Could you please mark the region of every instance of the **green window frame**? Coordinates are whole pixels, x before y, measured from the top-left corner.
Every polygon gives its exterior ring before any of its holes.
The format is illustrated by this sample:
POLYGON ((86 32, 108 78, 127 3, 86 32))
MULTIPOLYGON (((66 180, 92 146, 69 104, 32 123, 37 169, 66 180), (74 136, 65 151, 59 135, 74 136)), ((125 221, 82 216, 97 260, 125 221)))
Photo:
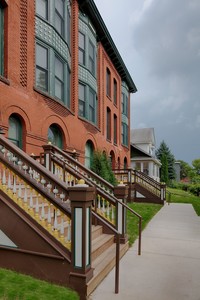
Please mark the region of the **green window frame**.
POLYGON ((79 30, 79 64, 81 64, 85 66, 85 35, 81 32, 79 30))
POLYGON ((84 84, 80 83, 79 84, 79 116, 85 118, 86 116, 86 86, 84 84))
POLYGON ((36 88, 48 94, 56 99, 60 101, 70 109, 70 95, 71 75, 69 67, 67 62, 61 58, 57 52, 52 48, 47 46, 43 43, 36 41, 36 78, 35 82, 36 88))
POLYGON ((64 32, 65 22, 65 14, 64 1, 62 0, 56 0, 55 3, 55 27, 59 34, 63 37, 64 37, 64 33, 66 32, 64 32))
POLYGON ((48 129, 48 142, 50 142, 54 145, 61 149, 63 148, 63 135, 60 129, 56 124, 52 124, 48 129))
POLYGON ((64 97, 64 64, 56 55, 54 60, 55 66, 55 97, 62 101, 62 100, 64 97))
POLYGON ((122 143, 124 146, 128 146, 128 126, 127 124, 122 122, 121 131, 121 135, 122 143))
POLYGON ((9 124, 8 135, 8 139, 12 142, 17 146, 22 149, 22 125, 21 121, 18 116, 12 115, 9 118, 9 124))
POLYGON ((4 11, 1 5, 0 6, 0 75, 3 75, 4 73, 4 11))
POLYGON ((88 66, 89 70, 92 74, 93 75, 95 76, 95 47, 93 43, 89 40, 89 48, 88 53, 89 59, 88 57, 89 61, 88 66))
POLYGON ((95 91, 89 86, 84 83, 80 82, 79 83, 79 116, 85 119, 94 124, 96 124, 97 120, 97 96, 95 91))
POLYGON ((122 114, 126 116, 128 116, 128 96, 124 93, 122 93, 121 108, 122 114))
POLYGON ((48 48, 42 45, 37 43, 36 46, 36 87, 45 92, 48 92, 48 88, 49 84, 48 85, 49 79, 49 69, 48 48))

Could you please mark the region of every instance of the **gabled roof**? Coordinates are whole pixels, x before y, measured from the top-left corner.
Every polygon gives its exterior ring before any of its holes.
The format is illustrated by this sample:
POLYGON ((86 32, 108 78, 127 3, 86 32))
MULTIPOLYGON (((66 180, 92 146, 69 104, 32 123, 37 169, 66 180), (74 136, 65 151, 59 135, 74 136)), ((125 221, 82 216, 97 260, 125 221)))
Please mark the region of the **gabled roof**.
POLYGON ((135 145, 140 144, 149 144, 151 143, 154 147, 155 145, 155 141, 154 128, 142 128, 138 129, 131 129, 130 137, 131 143, 135 145))
POLYGON ((130 92, 134 93, 138 90, 137 89, 124 63, 121 57, 117 48, 114 43, 110 34, 97 8, 93 0, 79 0, 79 8, 88 15, 97 33, 97 37, 104 47, 110 58, 113 64, 120 75, 122 80, 126 82, 128 86, 130 92))

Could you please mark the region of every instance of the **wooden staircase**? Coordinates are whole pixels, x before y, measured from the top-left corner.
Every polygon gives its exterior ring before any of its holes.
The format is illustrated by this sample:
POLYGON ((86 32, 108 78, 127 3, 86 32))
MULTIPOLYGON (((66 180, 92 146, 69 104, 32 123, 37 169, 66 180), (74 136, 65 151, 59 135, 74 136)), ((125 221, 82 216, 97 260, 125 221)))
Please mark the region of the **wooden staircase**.
MULTIPOLYGON (((118 258, 123 256, 129 248, 126 236, 125 227, 117 223, 125 224, 125 210, 129 210, 139 218, 139 240, 141 242, 141 217, 114 196, 114 190, 110 192, 113 187, 96 176, 95 181, 97 185, 96 191, 93 187, 87 187, 85 192, 91 195, 89 201, 85 207, 90 207, 90 221, 86 224, 92 224, 91 241, 86 241, 89 251, 90 261, 89 265, 85 264, 80 274, 76 275, 77 270, 74 263, 75 244, 73 240, 75 229, 74 213, 73 212, 74 206, 72 194, 75 188, 68 185, 59 177, 33 159, 6 139, 0 135, 0 228, 2 240, 8 240, 10 245, 0 241, 0 267, 7 268, 76 289, 80 296, 80 300, 85 300, 112 269, 116 265, 116 275, 119 262, 118 258)), ((74 183, 84 176, 90 182, 89 177, 83 169, 84 174, 78 172, 78 167, 73 165, 71 177, 74 183)), ((125 187, 119 187, 121 200, 124 196, 125 187)), ((81 193, 79 192, 80 202, 84 201, 81 193)), ((116 289, 117 274, 113 283, 116 289)), ((141 249, 139 241, 138 253, 140 254, 141 249)), ((74 191, 77 195, 77 186, 74 191)), ((65 171, 69 176, 69 170, 65 171)), ((82 249, 85 247, 83 242, 82 249)))
MULTIPOLYGON (((87 283, 87 295, 90 295, 100 283, 108 274, 113 268, 115 266, 116 254, 116 245, 114 241, 114 235, 112 234, 107 234, 103 233, 103 227, 99 225, 95 226, 93 224, 92 229, 92 268, 94 268, 94 271, 92 279, 87 283)), ((120 258, 126 253, 129 248, 128 242, 127 242, 123 244, 120 244, 120 258)))

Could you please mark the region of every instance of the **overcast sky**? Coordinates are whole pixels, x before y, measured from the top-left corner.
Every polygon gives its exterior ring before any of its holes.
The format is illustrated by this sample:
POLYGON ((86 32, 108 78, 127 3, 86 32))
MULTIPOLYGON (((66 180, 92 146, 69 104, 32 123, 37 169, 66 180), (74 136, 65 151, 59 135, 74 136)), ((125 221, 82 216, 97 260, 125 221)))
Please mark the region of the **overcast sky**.
POLYGON ((131 128, 136 128, 153 127, 155 131, 156 143, 157 149, 163 139, 177 160, 181 159, 191 164, 192 160, 200 157, 200 0, 94 0, 95 3, 131 75, 138 90, 139 91, 131 96, 131 128))

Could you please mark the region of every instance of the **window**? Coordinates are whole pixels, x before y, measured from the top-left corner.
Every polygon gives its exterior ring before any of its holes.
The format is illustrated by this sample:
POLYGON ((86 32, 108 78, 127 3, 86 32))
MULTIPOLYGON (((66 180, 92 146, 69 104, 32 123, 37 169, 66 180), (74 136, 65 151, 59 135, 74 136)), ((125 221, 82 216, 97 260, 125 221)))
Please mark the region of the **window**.
POLYGON ((117 144, 117 117, 114 113, 114 144, 117 144))
POLYGON ((48 91, 48 49, 38 44, 36 46, 36 85, 40 90, 44 91, 48 91))
POLYGON ((128 125, 124 123, 123 122, 121 128, 122 140, 122 144, 126 146, 128 146, 128 125))
POLYGON ((55 57, 55 97, 61 100, 65 99, 64 98, 63 96, 64 94, 64 65, 62 61, 59 58, 55 57))
POLYGON ((15 115, 11 115, 9 119, 9 125, 8 136, 9 140, 13 142, 14 144, 20 148, 22 148, 22 125, 20 120, 18 116, 15 115))
POLYGON ((52 48, 48 48, 38 43, 36 45, 36 87, 40 90, 47 93, 51 96, 56 98, 64 103, 68 107, 70 107, 70 70, 67 63, 63 60, 60 57, 52 48), (51 86, 48 84, 51 83, 51 86))
POLYGON ((117 82, 114 78, 113 92, 114 98, 114 104, 117 105, 117 82))
POLYGON ((63 0, 56 0, 55 3, 55 27, 58 32, 61 36, 64 36, 64 4, 63 0))
POLYGON ((89 41, 89 70, 94 76, 95 74, 95 48, 91 41, 89 41))
POLYGON ((85 85, 81 84, 79 84, 79 116, 84 117, 86 116, 85 109, 85 89, 86 89, 85 85))
POLYGON ((0 75, 3 75, 4 71, 4 67, 3 69, 4 63, 4 14, 3 9, 0 4, 0 75))
POLYGON ((109 69, 107 67, 106 72, 106 90, 107 96, 111 97, 111 74, 109 69))
POLYGON ((54 145, 60 148, 61 150, 63 147, 63 135, 59 127, 55 124, 54 124, 50 126, 48 130, 48 141, 50 142, 54 145))
POLYGON ((85 35, 83 33, 79 32, 79 63, 83 65, 85 65, 85 35))
POLYGON ((93 158, 94 146, 92 142, 92 141, 89 140, 89 142, 88 140, 85 146, 85 167, 90 168, 91 168, 92 158, 93 158))
POLYGON ((89 92, 89 121, 93 122, 94 124, 95 120, 95 104, 96 98, 96 94, 90 87, 89 92))
POLYGON ((128 96, 123 93, 122 94, 122 102, 121 103, 122 107, 121 105, 122 114, 125 114, 123 115, 128 116, 128 96))
POLYGON ((36 3, 36 13, 42 17, 47 20, 48 18, 48 0, 37 0, 36 3))
POLYGON ((97 104, 96 93, 92 88, 85 84, 81 83, 79 83, 79 116, 84 118, 93 123, 96 123, 96 116, 97 104))
POLYGON ((110 108, 107 107, 107 118, 106 122, 107 126, 107 138, 110 142, 111 138, 111 112, 110 108))

